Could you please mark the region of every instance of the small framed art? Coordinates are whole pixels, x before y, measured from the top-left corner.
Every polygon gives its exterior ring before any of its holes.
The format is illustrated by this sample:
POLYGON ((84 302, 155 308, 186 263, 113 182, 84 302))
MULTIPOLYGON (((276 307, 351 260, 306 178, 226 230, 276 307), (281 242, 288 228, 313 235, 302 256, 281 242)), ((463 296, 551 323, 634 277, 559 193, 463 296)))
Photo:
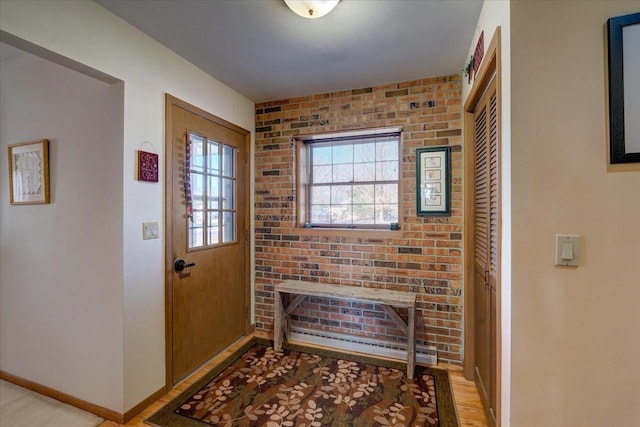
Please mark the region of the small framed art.
POLYGON ((138 153, 138 180, 148 182, 158 182, 159 164, 159 158, 158 154, 139 150, 138 153))
POLYGON ((450 147, 428 147, 416 149, 416 159, 417 165, 416 178, 417 196, 417 216, 438 215, 450 215, 450 147))
POLYGON ((9 145, 8 150, 10 196, 10 203, 14 205, 25 204, 45 204, 50 202, 49 189, 49 141, 45 139, 9 145))

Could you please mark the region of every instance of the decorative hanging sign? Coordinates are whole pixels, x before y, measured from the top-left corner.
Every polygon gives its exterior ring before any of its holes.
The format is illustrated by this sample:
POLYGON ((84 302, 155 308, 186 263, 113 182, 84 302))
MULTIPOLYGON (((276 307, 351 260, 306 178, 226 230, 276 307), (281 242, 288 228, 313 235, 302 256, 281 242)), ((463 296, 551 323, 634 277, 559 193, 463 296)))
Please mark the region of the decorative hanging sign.
POLYGON ((187 211, 187 216, 193 223, 193 210, 190 177, 191 151, 191 143, 190 136, 187 130, 185 137, 185 157, 184 174, 183 179, 184 183, 185 199, 187 211))
POLYGON ((480 66, 484 56, 484 31, 482 31, 476 45, 473 57, 473 67, 474 75, 476 74, 480 66))
MULTIPOLYGON (((158 182, 159 176, 159 155, 155 153, 138 150, 138 180, 146 182, 158 182)), ((149 142, 145 142, 141 145, 149 144, 155 151, 155 147, 149 142)))
POLYGON ((469 63, 465 66, 464 71, 465 77, 468 77, 468 82, 470 85, 480 67, 482 61, 484 56, 484 31, 482 31, 479 38, 477 43, 473 54, 470 58, 469 63))

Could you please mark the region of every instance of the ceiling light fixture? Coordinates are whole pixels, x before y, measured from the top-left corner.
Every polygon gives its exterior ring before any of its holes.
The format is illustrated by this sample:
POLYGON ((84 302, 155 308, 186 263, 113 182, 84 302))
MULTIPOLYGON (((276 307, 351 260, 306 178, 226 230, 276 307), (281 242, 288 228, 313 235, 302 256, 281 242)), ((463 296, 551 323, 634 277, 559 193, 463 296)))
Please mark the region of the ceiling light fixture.
POLYGON ((312 19, 319 18, 327 14, 333 10, 339 2, 341 0, 283 0, 286 4, 293 12, 302 17, 312 19))

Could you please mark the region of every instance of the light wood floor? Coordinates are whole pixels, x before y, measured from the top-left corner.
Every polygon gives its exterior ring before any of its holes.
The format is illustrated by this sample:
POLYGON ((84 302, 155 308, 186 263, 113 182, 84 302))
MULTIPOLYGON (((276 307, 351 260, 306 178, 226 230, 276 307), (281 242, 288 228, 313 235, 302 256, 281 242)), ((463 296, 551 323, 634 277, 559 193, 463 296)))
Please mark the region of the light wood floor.
MULTIPOLYGON (((445 365, 440 366, 449 370, 457 409, 460 422, 462 427, 485 427, 487 424, 476 387, 474 383, 464 379, 461 369, 457 366, 445 365)), ((151 405, 140 414, 125 425, 128 427, 147 427, 148 425, 144 423, 144 419, 146 419, 189 387, 229 355, 249 340, 252 336, 248 336, 238 341, 210 361, 202 367, 190 377, 178 385, 170 392, 151 405)), ((101 424, 99 427, 122 427, 122 425, 109 421, 101 424)), ((255 335, 267 338, 271 338, 258 332, 255 335)))
POLYGON ((102 422, 102 418, 74 407, 2 380, 0 384, 0 426, 7 427, 93 427, 102 422))

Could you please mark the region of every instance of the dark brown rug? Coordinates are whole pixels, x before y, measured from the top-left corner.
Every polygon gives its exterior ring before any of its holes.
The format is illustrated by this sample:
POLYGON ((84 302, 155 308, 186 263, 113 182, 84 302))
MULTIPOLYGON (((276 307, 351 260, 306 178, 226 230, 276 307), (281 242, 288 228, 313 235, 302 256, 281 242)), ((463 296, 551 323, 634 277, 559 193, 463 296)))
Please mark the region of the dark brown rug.
POLYGON ((282 352, 275 352, 270 341, 254 339, 147 420, 149 424, 162 427, 253 426, 279 427, 364 426, 459 426, 452 395, 448 371, 418 366, 413 380, 406 379, 406 364, 327 350, 286 344, 282 352))

